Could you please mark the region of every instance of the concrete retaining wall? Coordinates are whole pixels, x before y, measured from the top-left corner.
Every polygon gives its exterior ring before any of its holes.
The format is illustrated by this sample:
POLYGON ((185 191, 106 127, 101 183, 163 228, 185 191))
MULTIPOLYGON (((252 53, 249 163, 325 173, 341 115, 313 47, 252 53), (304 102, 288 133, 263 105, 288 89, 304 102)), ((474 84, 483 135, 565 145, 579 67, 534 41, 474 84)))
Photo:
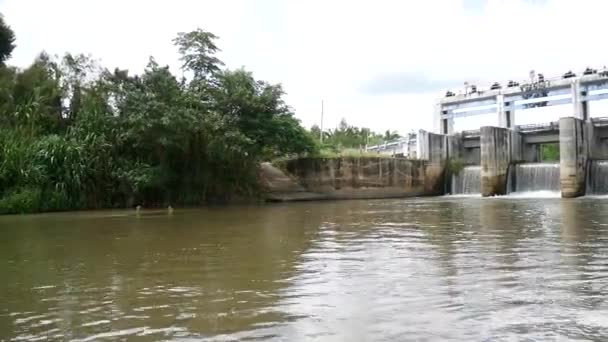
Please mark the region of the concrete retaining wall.
MULTIPOLYGON (((429 162, 421 160, 411 160, 399 158, 365 157, 341 157, 337 158, 302 158, 290 160, 280 167, 286 172, 286 176, 292 179, 305 189, 305 193, 317 195, 316 196, 308 195, 304 199, 345 199, 405 197, 429 195, 437 194, 429 190, 442 183, 442 179, 431 178, 433 173, 429 173, 429 162)), ((269 200, 297 200, 303 198, 301 194, 282 193, 269 187, 269 200)))

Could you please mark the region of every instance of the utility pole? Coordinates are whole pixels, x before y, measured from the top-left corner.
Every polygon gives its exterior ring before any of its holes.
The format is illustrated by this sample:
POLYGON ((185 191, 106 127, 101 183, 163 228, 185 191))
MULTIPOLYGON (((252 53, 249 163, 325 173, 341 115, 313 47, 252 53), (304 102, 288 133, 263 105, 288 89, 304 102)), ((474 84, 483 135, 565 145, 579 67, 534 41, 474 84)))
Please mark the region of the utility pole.
POLYGON ((320 131, 320 135, 319 140, 320 138, 320 143, 323 143, 323 128, 324 106, 324 102, 322 99, 321 104, 321 114, 320 131))

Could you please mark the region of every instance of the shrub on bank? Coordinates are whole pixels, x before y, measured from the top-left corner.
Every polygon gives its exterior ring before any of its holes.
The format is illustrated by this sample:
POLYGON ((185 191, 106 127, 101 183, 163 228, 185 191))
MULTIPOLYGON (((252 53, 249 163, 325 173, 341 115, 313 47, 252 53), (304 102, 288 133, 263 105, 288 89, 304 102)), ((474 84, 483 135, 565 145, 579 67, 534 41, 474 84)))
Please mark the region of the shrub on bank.
POLYGON ((11 191, 0 198, 0 214, 15 214, 32 213, 40 211, 41 207, 41 190, 24 188, 11 191))

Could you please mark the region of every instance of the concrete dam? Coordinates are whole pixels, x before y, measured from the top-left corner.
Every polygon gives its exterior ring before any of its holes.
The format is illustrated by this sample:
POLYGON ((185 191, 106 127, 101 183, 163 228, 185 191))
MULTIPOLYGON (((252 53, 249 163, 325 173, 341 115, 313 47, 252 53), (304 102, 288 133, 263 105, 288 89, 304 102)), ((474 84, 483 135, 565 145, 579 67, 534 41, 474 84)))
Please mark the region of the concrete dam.
POLYGON ((590 117, 589 102, 608 99, 608 70, 600 72, 587 68, 580 77, 571 72, 554 79, 545 79, 541 74, 522 84, 512 81, 504 88, 495 82, 489 90, 481 91, 474 86, 459 95, 449 92, 436 105, 434 124, 434 132, 419 131, 397 141, 371 147, 367 150, 382 154, 424 160, 431 166, 445 174, 444 194, 479 194, 485 197, 490 196, 542 191, 559 194, 564 198, 608 194, 608 117, 590 117), (544 124, 515 125, 515 114, 532 108, 556 106, 569 104, 568 114, 557 121, 544 124), (486 114, 497 115, 498 126, 484 126, 477 130, 454 132, 454 121, 461 117, 486 114), (559 146, 559 160, 551 162, 542 161, 541 146, 554 143, 559 146))
POLYGON ((608 69, 601 72, 587 68, 579 77, 570 71, 557 79, 546 79, 539 74, 526 83, 509 82, 505 89, 495 82, 489 90, 482 91, 473 86, 460 96, 450 92, 436 104, 434 132, 423 131, 413 132, 400 139, 367 148, 368 155, 359 157, 305 158, 289 160, 280 165, 262 165, 262 178, 268 190, 267 200, 276 201, 371 198, 446 195, 480 195, 484 197, 512 194, 542 193, 569 198, 587 195, 608 195, 608 117, 590 117, 589 102, 608 99, 608 69), (554 122, 541 124, 515 125, 515 114, 532 108, 557 106, 568 105, 567 115, 554 122), (474 130, 454 132, 454 121, 460 117, 489 114, 497 116, 498 126, 484 126, 474 130), (542 147, 548 144, 559 146, 559 159, 550 161, 543 160, 542 147), (370 157, 368 152, 376 153, 378 157, 370 157))
POLYGON ((514 129, 486 126, 475 132, 465 132, 448 135, 421 131, 418 135, 420 158, 445 170, 446 174, 445 193, 458 194, 480 194, 484 197, 536 191, 559 192, 563 198, 576 197, 588 194, 608 194, 608 146, 605 142, 608 137, 608 128, 607 121, 590 120, 586 121, 572 117, 563 117, 559 122, 531 127, 514 129), (540 147, 543 143, 559 143, 559 162, 542 162, 540 147), (463 166, 456 168, 451 165, 455 163, 463 166))
POLYGON ((351 199, 451 195, 480 195, 485 197, 510 194, 545 193, 552 196, 575 197, 586 195, 608 195, 608 120, 592 120, 586 121, 572 117, 565 117, 554 123, 524 127, 507 128, 486 126, 479 130, 450 134, 443 134, 421 131, 402 146, 415 145, 415 149, 398 153, 393 149, 390 156, 379 153, 377 157, 300 158, 286 161, 281 165, 263 164, 262 172, 269 191, 268 201, 288 201, 334 199, 351 199), (559 161, 544 162, 541 157, 540 143, 559 143, 559 161))
POLYGON ((422 132, 418 135, 422 159, 441 158, 448 164, 456 160, 468 166, 460 170, 454 170, 448 192, 459 193, 476 191, 477 187, 468 183, 479 182, 479 193, 485 197, 512 193, 536 191, 558 192, 565 198, 606 193, 606 171, 608 156, 608 117, 590 117, 591 102, 608 98, 608 70, 599 71, 588 68, 579 76, 570 71, 556 79, 547 79, 542 75, 531 74, 531 80, 521 85, 511 80, 505 89, 495 82, 488 91, 478 91, 475 86, 459 95, 449 92, 437 105, 435 116, 435 133, 422 132), (532 108, 558 106, 556 105, 571 105, 568 110, 569 114, 558 121, 544 124, 514 126, 515 114, 532 108), (461 116, 492 114, 497 116, 498 127, 487 126, 475 131, 454 132, 454 121, 461 116), (547 144, 559 144, 559 163, 542 163, 541 146, 547 144))

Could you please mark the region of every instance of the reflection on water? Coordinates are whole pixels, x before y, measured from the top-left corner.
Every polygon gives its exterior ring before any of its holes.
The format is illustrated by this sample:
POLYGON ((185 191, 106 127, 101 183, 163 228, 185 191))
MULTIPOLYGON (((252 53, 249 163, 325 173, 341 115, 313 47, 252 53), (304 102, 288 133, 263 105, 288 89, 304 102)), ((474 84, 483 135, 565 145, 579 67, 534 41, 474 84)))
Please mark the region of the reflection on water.
POLYGON ((333 202, 177 211, 171 217, 162 212, 136 216, 129 212, 106 212, 0 217, 0 302, 0 340, 34 340, 43 338, 92 341, 104 338, 151 340, 165 339, 184 340, 199 339, 224 340, 257 339, 341 341, 382 340, 534 340, 577 339, 606 340, 608 336, 608 305, 605 300, 608 289, 608 200, 590 199, 577 200, 509 198, 484 199, 443 197, 428 199, 333 202))

